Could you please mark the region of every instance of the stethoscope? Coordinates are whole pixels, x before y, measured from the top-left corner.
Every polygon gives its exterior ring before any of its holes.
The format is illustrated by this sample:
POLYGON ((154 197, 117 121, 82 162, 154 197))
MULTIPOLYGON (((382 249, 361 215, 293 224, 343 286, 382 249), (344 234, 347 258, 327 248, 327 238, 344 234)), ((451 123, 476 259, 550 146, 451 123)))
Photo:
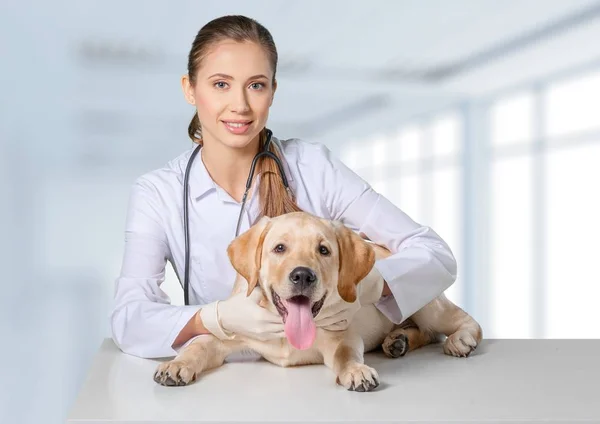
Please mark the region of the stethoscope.
MULTIPOLYGON (((188 214, 189 192, 189 176, 192 164, 195 158, 202 146, 200 144, 192 153, 188 161, 184 178, 183 202, 184 224, 185 253, 184 274, 184 297, 185 305, 189 305, 189 274, 190 270, 189 263, 190 250, 189 243, 189 219, 188 214)), ((287 178, 284 171, 282 164, 278 157, 273 153, 269 149, 271 143, 272 131, 266 128, 266 139, 263 150, 256 154, 252 161, 250 170, 242 200, 241 206, 236 228, 235 237, 238 237, 241 224, 241 220, 248 193, 251 187, 257 161, 263 156, 267 156, 274 160, 278 168, 282 182, 288 194, 291 194, 287 178)))

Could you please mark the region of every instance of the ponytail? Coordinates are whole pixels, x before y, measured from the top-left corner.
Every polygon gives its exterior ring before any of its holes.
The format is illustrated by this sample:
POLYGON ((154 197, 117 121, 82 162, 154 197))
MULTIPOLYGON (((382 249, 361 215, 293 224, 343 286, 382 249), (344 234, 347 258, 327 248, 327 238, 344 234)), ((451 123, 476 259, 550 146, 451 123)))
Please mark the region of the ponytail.
MULTIPOLYGON (((259 218, 263 216, 274 217, 288 213, 302 211, 297 204, 293 193, 286 190, 279 172, 277 165, 273 159, 265 156, 259 159, 257 167, 261 175, 259 191, 261 212, 259 218)), ((283 161, 282 155, 277 147, 275 143, 270 143, 269 150, 281 161, 283 161)), ((260 136, 260 145, 262 149, 266 140, 266 131, 262 130, 260 136)))
MULTIPOLYGON (((258 161, 255 172, 261 174, 259 191, 260 203, 260 214, 257 219, 263 216, 274 217, 288 213, 302 211, 296 203, 293 193, 289 192, 285 187, 279 172, 279 168, 273 159, 263 155, 258 161)), ((202 135, 200 122, 196 113, 188 126, 188 134, 190 138, 194 143, 202 145, 202 135)), ((282 155, 274 143, 270 143, 269 150, 281 161, 283 161, 282 155)), ((266 140, 266 131, 263 129, 260 134, 260 149, 262 150, 266 140)))
POLYGON ((201 126, 197 113, 194 113, 194 115, 188 127, 188 134, 190 138, 194 143, 202 145, 202 139, 201 126))

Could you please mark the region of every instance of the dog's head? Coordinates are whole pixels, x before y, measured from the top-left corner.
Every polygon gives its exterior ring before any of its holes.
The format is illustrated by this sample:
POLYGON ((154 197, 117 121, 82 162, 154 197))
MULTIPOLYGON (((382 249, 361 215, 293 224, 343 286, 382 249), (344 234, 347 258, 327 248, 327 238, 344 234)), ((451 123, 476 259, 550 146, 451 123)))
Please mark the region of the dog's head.
POLYGON ((304 212, 295 212, 272 218, 264 217, 247 231, 235 239, 228 247, 228 254, 233 267, 248 281, 248 294, 259 284, 284 321, 286 334, 291 344, 300 349, 308 349, 312 344, 316 334, 315 318, 325 303, 338 301, 355 302, 357 295, 356 286, 371 270, 375 262, 375 254, 371 246, 355 233, 340 223, 319 218, 304 212))

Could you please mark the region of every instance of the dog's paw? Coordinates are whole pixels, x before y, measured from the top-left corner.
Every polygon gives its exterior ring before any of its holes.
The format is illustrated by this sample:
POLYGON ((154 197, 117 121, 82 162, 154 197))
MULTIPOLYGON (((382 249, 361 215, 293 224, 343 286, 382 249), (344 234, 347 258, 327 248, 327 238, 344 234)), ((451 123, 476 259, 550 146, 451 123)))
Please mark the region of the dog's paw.
POLYGON ((196 374, 193 366, 189 362, 178 360, 172 360, 159 365, 154 375, 154 381, 164 386, 184 386, 196 380, 196 374))
POLYGON ((350 365, 337 376, 337 383, 343 386, 350 391, 366 392, 372 390, 379 386, 379 377, 375 369, 363 364, 355 363, 350 365))
POLYGON ((467 357, 476 349, 477 345, 477 341, 469 332, 464 330, 460 330, 453 334, 448 337, 445 341, 443 348, 445 354, 457 357, 467 357))
POLYGON ((409 348, 409 341, 408 337, 404 334, 398 334, 396 337, 388 336, 384 341, 382 345, 382 350, 388 357, 392 358, 396 358, 404 356, 408 352, 409 348))

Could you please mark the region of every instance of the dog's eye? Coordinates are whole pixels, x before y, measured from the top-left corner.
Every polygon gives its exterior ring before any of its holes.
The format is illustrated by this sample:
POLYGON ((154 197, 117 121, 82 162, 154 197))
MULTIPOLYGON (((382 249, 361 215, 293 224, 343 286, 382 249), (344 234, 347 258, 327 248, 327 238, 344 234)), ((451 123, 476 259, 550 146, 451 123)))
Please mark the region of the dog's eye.
POLYGON ((285 246, 283 244, 279 244, 272 250, 277 253, 281 253, 285 251, 285 246))
POLYGON ((326 247, 321 245, 319 248, 319 252, 321 255, 328 256, 330 253, 329 249, 326 247))

